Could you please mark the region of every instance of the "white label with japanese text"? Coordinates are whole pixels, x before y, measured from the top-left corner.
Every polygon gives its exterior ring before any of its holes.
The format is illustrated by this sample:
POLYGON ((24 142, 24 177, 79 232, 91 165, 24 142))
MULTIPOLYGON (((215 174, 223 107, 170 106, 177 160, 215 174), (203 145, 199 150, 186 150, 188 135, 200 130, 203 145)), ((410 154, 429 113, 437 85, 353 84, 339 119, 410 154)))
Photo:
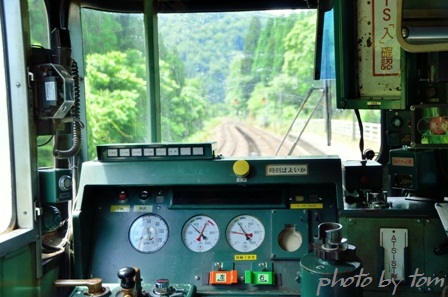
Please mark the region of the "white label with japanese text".
POLYGON ((291 176, 298 175, 308 175, 308 164, 271 164, 266 166, 266 176, 284 176, 293 175, 291 176))
POLYGON ((397 16, 396 0, 377 0, 372 2, 372 6, 373 20, 372 24, 373 40, 373 76, 397 76, 400 72, 400 48, 396 36, 396 14, 397 16))
POLYGON ((381 106, 383 99, 396 99, 401 97, 401 48, 396 37, 396 0, 373 0, 369 1, 357 0, 357 40, 358 82, 359 96, 372 99, 369 105, 373 107, 377 106, 381 106))

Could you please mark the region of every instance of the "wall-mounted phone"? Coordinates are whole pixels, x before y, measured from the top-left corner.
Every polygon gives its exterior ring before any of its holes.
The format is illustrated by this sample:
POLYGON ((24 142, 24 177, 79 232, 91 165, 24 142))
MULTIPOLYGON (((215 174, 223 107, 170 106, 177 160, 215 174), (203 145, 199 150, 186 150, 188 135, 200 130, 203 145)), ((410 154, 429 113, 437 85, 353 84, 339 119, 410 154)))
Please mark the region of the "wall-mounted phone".
POLYGON ((79 152, 81 145, 81 129, 84 127, 80 120, 80 100, 78 67, 76 62, 71 57, 70 35, 67 29, 56 28, 51 32, 52 50, 37 46, 32 48, 32 64, 30 67, 30 75, 34 92, 34 102, 36 106, 36 123, 38 135, 53 135, 55 142, 53 152, 53 156, 58 159, 67 159, 73 157, 79 152), (59 149, 60 142, 58 136, 62 134, 72 134, 72 147, 66 150, 59 149))
POLYGON ((36 85, 37 96, 38 114, 38 119, 63 119, 67 114, 75 103, 74 90, 74 81, 70 73, 68 73, 62 65, 49 63, 45 64, 41 64, 34 67, 34 77, 36 85))

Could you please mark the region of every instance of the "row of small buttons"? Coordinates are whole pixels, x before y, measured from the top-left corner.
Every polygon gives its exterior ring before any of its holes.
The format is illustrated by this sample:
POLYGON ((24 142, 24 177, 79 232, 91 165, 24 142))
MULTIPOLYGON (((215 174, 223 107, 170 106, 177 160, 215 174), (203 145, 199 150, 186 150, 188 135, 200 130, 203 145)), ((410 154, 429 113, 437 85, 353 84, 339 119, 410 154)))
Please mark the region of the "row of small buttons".
POLYGON ((107 151, 107 156, 110 157, 155 157, 175 156, 204 156, 204 147, 167 147, 169 148, 163 147, 159 148, 155 148, 109 148, 107 151))

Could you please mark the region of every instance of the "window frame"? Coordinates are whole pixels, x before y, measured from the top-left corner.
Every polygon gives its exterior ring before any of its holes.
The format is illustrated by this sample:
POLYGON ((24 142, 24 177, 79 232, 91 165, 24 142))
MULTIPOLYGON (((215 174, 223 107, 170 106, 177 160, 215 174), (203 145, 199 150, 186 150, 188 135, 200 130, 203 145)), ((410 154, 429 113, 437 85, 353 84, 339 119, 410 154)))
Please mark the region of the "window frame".
POLYGON ((7 140, 0 143, 0 150, 3 155, 7 156, 5 162, 1 168, 3 173, 2 176, 6 177, 1 179, 2 188, 7 189, 6 193, 0 197, 1 205, 10 205, 8 216, 1 219, 5 219, 0 226, 0 234, 4 234, 12 231, 16 220, 15 207, 13 200, 12 173, 11 146, 10 120, 11 118, 7 92, 5 53, 5 49, 3 37, 3 24, 0 22, 0 74, 0 97, 2 101, 0 103, 0 135, 3 135, 3 139, 7 140))
POLYGON ((20 247, 39 240, 36 218, 39 214, 34 204, 34 200, 37 195, 37 153, 35 137, 32 127, 33 122, 31 108, 29 102, 28 76, 27 65, 28 56, 27 49, 30 50, 29 33, 29 22, 27 4, 26 0, 19 1, 5 1, 0 9, 4 49, 5 73, 6 78, 7 98, 9 105, 10 144, 12 196, 15 216, 14 230, 0 235, 0 258, 20 247))

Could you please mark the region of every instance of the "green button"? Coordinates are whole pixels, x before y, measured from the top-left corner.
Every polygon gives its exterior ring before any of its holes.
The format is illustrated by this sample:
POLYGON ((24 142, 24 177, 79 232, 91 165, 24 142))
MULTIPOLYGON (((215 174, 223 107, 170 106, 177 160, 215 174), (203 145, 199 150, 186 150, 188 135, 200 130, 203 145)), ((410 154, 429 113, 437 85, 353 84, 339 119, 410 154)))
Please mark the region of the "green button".
POLYGON ((249 271, 245 271, 245 283, 247 284, 262 285, 273 285, 274 283, 274 273, 270 271, 255 272, 249 271))

